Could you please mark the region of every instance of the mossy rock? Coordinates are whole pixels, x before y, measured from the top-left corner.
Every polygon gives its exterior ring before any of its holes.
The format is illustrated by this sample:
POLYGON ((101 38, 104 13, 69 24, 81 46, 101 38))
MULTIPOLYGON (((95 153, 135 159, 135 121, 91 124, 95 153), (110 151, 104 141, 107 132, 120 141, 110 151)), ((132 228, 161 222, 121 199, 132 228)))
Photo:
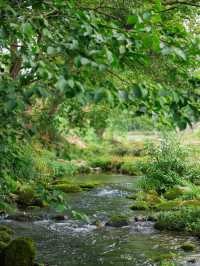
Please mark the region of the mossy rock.
POLYGON ((107 157, 109 158, 105 157, 100 157, 102 158, 96 158, 91 160, 90 162, 90 166, 93 168, 99 167, 104 171, 110 171, 112 168, 112 163, 111 158, 107 157))
POLYGON ((158 194, 157 192, 152 190, 153 191, 149 191, 147 192, 141 191, 136 194, 136 200, 138 201, 142 201, 147 202, 148 206, 152 206, 153 208, 153 206, 162 202, 162 200, 158 194))
POLYGON ((132 205, 131 204, 130 209, 135 210, 145 210, 149 209, 149 206, 147 202, 145 201, 137 201, 132 205))
MULTIPOLYGON (((153 256, 152 259, 154 262, 161 262, 165 261, 166 262, 168 261, 168 263, 173 259, 175 259, 173 258, 177 255, 176 254, 171 252, 169 253, 163 253, 153 256)), ((166 265, 168 264, 164 264, 166 265)))
POLYGON ((4 231, 0 231, 0 241, 5 243, 9 243, 11 239, 11 236, 8 232, 4 231))
POLYGON ((117 216, 116 214, 116 216, 112 216, 108 222, 107 221, 106 226, 119 227, 128 226, 130 222, 129 221, 128 217, 121 215, 117 216))
POLYGON ((200 200, 194 200, 196 199, 192 200, 188 200, 182 201, 182 204, 181 205, 185 207, 200 207, 200 200))
POLYGON ((168 227, 166 223, 159 220, 155 222, 157 223, 154 224, 154 228, 158 230, 167 230, 168 228, 166 227, 168 227))
POLYGON ((53 185, 66 184, 71 184, 72 182, 68 179, 64 178, 66 179, 63 178, 62 179, 58 179, 53 181, 51 184, 53 185))
POLYGON ((32 240, 28 238, 18 238, 14 240, 6 247, 6 248, 4 252, 4 266, 33 266, 36 252, 35 246, 32 240))
POLYGON ((80 186, 75 184, 65 183, 61 184, 53 185, 52 187, 53 189, 57 189, 63 191, 65 193, 72 193, 81 192, 82 190, 80 186))
POLYGON ((0 241, 0 252, 1 254, 3 250, 4 252, 5 248, 9 245, 8 244, 2 241, 0 241))
POLYGON ((16 200, 19 205, 26 206, 35 206, 44 207, 42 200, 40 200, 37 196, 33 187, 29 185, 22 185, 17 192, 17 200, 16 200))
POLYGON ((155 204, 155 209, 159 211, 164 211, 175 210, 179 209, 182 205, 182 201, 174 200, 170 200, 172 201, 164 201, 156 205, 155 204))
POLYGON ((137 198, 137 194, 133 193, 135 194, 131 194, 126 197, 126 198, 134 200, 138 199, 137 198))
POLYGON ((17 193, 18 197, 17 202, 23 205, 31 205, 34 199, 35 199, 35 195, 34 190, 30 185, 25 185, 20 187, 18 192, 17 193))
POLYGON ((14 234, 13 230, 9 227, 4 225, 0 225, 0 232, 4 231, 5 232, 9 234, 9 235, 13 235, 14 234))
POLYGON ((170 189, 166 192, 164 193, 164 197, 168 200, 173 200, 178 198, 182 196, 186 193, 191 191, 191 189, 187 187, 176 186, 178 187, 174 187, 170 189))
POLYGON ((163 201, 162 200, 156 192, 155 193, 153 192, 149 193, 147 193, 145 199, 146 202, 153 207, 157 204, 159 204, 163 201))
POLYGON ((181 245, 181 249, 183 249, 185 251, 194 251, 195 249, 195 245, 189 242, 186 242, 181 245))
POLYGON ((80 188, 84 189, 85 190, 89 190, 94 188, 98 186, 98 183, 89 182, 87 183, 82 183, 80 184, 80 188))
POLYGON ((141 175, 141 172, 139 168, 136 163, 130 162, 126 162, 122 163, 122 164, 120 169, 123 174, 127 174, 135 176, 137 176, 141 175))

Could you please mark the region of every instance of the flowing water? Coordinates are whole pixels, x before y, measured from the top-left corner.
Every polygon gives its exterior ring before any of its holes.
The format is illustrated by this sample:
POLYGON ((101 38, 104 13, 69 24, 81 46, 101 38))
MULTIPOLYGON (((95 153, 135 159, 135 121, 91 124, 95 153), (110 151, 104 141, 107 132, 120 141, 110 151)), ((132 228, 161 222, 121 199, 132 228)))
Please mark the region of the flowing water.
MULTIPOLYGON (((200 246, 197 239, 183 234, 172 234, 164 232, 161 233, 153 228, 153 223, 144 221, 136 222, 134 218, 143 215, 143 212, 131 211, 128 207, 133 201, 126 198, 127 194, 135 192, 135 183, 137 180, 132 177, 111 175, 103 176, 99 175, 92 178, 103 181, 104 185, 92 190, 78 193, 67 194, 68 203, 73 210, 87 214, 91 222, 74 220, 70 218, 65 221, 56 222, 48 218, 50 214, 46 213, 47 218, 40 221, 29 223, 31 222, 2 221, 2 223, 8 223, 15 231, 17 236, 28 236, 33 238, 37 244, 38 252, 38 261, 42 261, 51 266, 72 266, 85 265, 90 266, 101 265, 110 266, 108 265, 127 266, 160 265, 158 261, 162 257, 164 258, 175 254, 176 265, 193 265, 195 266, 200 265, 200 246), (119 215, 124 214, 129 216, 131 221, 129 226, 118 228, 102 226, 113 214, 119 215), (184 253, 180 248, 182 242, 189 241, 195 244, 196 248, 195 252, 184 253), (101 221, 98 226, 91 224, 96 220, 101 221)), ((80 179, 91 179, 91 176, 87 177, 80 177, 80 179)))

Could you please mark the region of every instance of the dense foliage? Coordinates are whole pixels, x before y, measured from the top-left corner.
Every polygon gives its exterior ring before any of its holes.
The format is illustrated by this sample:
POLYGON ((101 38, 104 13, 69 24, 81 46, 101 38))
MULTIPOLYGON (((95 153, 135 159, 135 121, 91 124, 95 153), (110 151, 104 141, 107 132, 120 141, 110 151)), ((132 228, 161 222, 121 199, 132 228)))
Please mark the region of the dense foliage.
POLYGON ((106 128, 116 119, 116 115, 127 113, 133 118, 142 115, 153 117, 155 122, 177 125, 181 128, 185 128, 187 124, 197 120, 199 116, 198 67, 199 44, 198 27, 198 1, 176 2, 158 0, 154 1, 116 1, 68 1, 64 0, 44 1, 20 1, 0 1, 0 72, 0 125, 1 157, 0 161, 1 173, 1 186, 5 193, 17 188, 17 180, 27 180, 38 179, 41 170, 39 166, 48 164, 41 155, 43 147, 52 151, 54 158, 61 157, 71 159, 69 146, 66 142, 66 135, 73 129, 78 129, 85 133, 91 126, 101 139, 106 128), (42 147, 38 153, 37 145, 42 147))

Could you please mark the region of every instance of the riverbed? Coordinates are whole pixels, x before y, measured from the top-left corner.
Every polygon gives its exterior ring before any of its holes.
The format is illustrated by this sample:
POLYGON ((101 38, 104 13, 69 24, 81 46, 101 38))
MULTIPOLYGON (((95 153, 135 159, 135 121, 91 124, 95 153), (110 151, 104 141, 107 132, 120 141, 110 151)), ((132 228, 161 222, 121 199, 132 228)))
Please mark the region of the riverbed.
POLYGON ((126 197, 130 194, 137 192, 137 178, 119 175, 96 175, 94 176, 82 176, 73 178, 84 180, 90 180, 101 181, 101 185, 94 189, 77 193, 71 193, 66 195, 68 204, 65 215, 69 217, 64 221, 57 221, 50 219, 54 210, 43 210, 43 220, 32 222, 19 222, 11 220, 2 220, 1 223, 8 224, 14 229, 16 236, 30 236, 36 243, 38 252, 37 255, 37 260, 44 263, 49 266, 72 266, 85 265, 90 266, 101 265, 110 266, 108 265, 127 266, 160 265, 161 258, 173 258, 178 266, 200 265, 200 244, 198 240, 188 235, 165 232, 160 232, 154 229, 153 222, 141 219, 146 214, 140 211, 133 211, 128 208, 134 202, 126 197), (105 226, 105 224, 112 215, 125 215, 129 217, 130 221, 130 225, 118 228, 105 226), (69 213, 69 205, 72 210, 87 215, 88 219, 82 220, 76 220, 71 217, 69 213), (182 243, 187 241, 192 242, 196 247, 195 251, 189 252, 184 252, 180 247, 182 243))

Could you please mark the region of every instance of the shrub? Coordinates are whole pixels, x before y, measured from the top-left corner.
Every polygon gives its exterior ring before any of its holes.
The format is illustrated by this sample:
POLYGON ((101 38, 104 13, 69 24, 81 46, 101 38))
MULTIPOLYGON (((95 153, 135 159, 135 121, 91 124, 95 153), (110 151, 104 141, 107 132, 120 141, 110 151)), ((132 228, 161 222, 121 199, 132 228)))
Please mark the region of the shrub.
POLYGON ((98 167, 102 169, 103 171, 107 171, 111 169, 111 159, 109 157, 105 157, 105 156, 103 157, 95 158, 90 161, 90 163, 91 167, 95 167, 94 168, 98 167))
POLYGON ((141 175, 140 169, 139 168, 137 164, 138 163, 132 162, 124 162, 121 166, 121 171, 123 174, 127 174, 137 176, 141 175))
POLYGON ((152 189, 156 190, 160 193, 165 192, 169 188, 175 185, 182 184, 184 175, 187 173, 186 154, 185 150, 181 147, 180 143, 175 139, 171 137, 164 137, 161 141, 159 147, 154 144, 150 144, 148 147, 148 153, 151 159, 149 162, 145 162, 140 164, 140 168, 144 176, 140 184, 142 188, 147 190, 152 189))
POLYGON ((54 173, 54 176, 59 177, 70 176, 74 175, 77 171, 77 166, 69 161, 63 161, 65 160, 61 161, 55 160, 50 162, 49 161, 49 165, 52 169, 54 173))

